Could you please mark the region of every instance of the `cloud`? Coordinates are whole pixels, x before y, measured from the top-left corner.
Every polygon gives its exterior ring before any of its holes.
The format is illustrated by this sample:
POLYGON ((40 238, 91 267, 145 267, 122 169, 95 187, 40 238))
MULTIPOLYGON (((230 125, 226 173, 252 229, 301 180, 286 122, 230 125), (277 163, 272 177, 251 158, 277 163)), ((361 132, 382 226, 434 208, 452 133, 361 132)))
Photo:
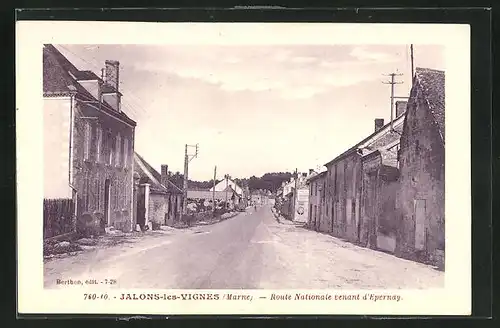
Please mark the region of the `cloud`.
POLYGON ((242 91, 263 92, 288 100, 301 99, 307 99, 328 91, 333 88, 350 86, 380 77, 375 71, 380 70, 380 66, 399 59, 389 53, 374 51, 366 47, 345 47, 336 51, 321 48, 309 47, 215 47, 211 48, 166 48, 163 56, 157 56, 155 61, 136 63, 136 69, 151 71, 157 73, 161 71, 176 75, 184 79, 191 79, 212 85, 226 92, 238 92, 242 91))
POLYGON ((351 56, 361 61, 379 62, 383 62, 387 63, 395 61, 399 59, 397 57, 387 53, 374 51, 369 51, 364 47, 356 47, 351 50, 350 55, 351 56))
POLYGON ((285 99, 292 100, 296 100, 307 99, 322 93, 328 89, 321 86, 304 85, 302 86, 292 87, 281 90, 281 96, 285 99))
POLYGON ((301 64, 305 64, 317 62, 319 59, 315 57, 297 56, 299 57, 292 57, 290 61, 294 63, 301 64))

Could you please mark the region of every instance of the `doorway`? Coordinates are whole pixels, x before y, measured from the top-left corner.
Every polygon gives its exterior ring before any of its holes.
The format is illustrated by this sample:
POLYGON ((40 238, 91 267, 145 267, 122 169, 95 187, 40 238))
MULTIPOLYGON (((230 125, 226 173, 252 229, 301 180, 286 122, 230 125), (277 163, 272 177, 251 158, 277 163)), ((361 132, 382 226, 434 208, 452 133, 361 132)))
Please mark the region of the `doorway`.
POLYGON ((108 179, 105 180, 104 191, 104 213, 105 221, 108 226, 110 225, 110 180, 108 179))
POLYGON ((146 213, 145 208, 145 196, 146 198, 145 190, 144 186, 140 186, 138 189, 137 198, 137 222, 136 222, 140 227, 143 231, 145 224, 146 213))
POLYGON ((426 201, 423 199, 416 199, 414 202, 415 224, 415 248, 418 250, 425 250, 425 227, 426 205, 426 201))

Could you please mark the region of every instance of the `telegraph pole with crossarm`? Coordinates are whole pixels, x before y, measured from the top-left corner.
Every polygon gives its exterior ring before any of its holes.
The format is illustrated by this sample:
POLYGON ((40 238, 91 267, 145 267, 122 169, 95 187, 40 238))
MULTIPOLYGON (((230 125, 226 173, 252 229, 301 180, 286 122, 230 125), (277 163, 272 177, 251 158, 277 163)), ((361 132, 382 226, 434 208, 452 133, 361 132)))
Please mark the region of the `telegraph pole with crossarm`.
POLYGON ((391 80, 386 82, 382 82, 382 83, 391 85, 391 97, 390 95, 391 103, 391 107, 390 109, 391 113, 390 122, 391 132, 393 129, 393 122, 394 116, 393 112, 394 108, 394 99, 399 97, 395 97, 394 94, 394 86, 397 84, 403 84, 403 82, 396 82, 395 79, 396 76, 400 76, 404 74, 398 73, 391 73, 386 75, 391 77, 391 80))
POLYGON ((185 147, 184 166, 183 187, 183 199, 182 214, 186 214, 187 212, 187 200, 188 180, 188 166, 190 161, 198 156, 198 144, 194 145, 190 145, 186 144, 185 147), (191 146, 195 148, 195 152, 194 154, 190 154, 189 155, 188 150, 191 146))

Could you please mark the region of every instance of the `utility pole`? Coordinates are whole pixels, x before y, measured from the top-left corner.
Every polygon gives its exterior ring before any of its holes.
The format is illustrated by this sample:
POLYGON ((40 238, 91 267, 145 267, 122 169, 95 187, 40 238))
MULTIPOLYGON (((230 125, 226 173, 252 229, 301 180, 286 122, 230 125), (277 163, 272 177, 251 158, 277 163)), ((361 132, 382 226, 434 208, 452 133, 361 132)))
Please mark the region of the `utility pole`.
POLYGON ((215 166, 214 169, 213 187, 213 192, 212 196, 213 200, 212 207, 213 212, 215 212, 215 194, 216 178, 216 174, 217 166, 215 166))
POLYGON ((393 121, 394 113, 393 115, 394 103, 394 99, 396 98, 394 95, 394 86, 397 84, 401 84, 404 82, 396 82, 395 79, 396 76, 400 76, 404 74, 398 73, 391 73, 385 76, 391 76, 391 80, 386 82, 382 82, 382 83, 391 85, 391 95, 390 97, 391 101, 391 105, 390 112, 391 110, 390 122, 391 132, 393 129, 393 121))
POLYGON ((190 161, 194 158, 198 156, 198 144, 194 145, 190 145, 186 144, 185 147, 184 166, 183 187, 183 199, 182 214, 186 214, 187 212, 187 200, 188 180, 188 165, 190 161), (188 148, 190 147, 195 147, 196 151, 195 150, 195 154, 189 154, 188 152, 188 148))
MULTIPOLYGON (((100 110, 101 112, 103 99, 102 94, 102 88, 100 87, 98 87, 98 94, 99 100, 98 98, 99 106, 99 112, 100 110)), ((104 75, 105 69, 103 68, 101 68, 101 79, 103 82, 104 84, 104 75)))
POLYGON ((227 173, 225 176, 226 183, 225 194, 225 207, 227 210, 227 204, 228 198, 227 194, 228 182, 228 177, 229 177, 227 173))
POLYGON ((413 80, 414 72, 414 65, 413 48, 413 44, 411 44, 410 46, 410 50, 411 66, 411 70, 412 78, 413 80))
POLYGON ((298 179, 298 170, 296 167, 295 174, 295 185, 294 196, 293 211, 292 222, 295 215, 297 199, 297 195, 298 179))

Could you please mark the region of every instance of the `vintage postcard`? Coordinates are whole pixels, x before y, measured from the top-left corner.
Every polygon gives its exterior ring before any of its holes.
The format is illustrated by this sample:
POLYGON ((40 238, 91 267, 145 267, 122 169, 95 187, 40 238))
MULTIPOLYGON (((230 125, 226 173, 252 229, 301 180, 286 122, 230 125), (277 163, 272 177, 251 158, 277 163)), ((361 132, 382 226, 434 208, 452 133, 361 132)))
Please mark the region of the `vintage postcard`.
POLYGON ((468 25, 437 24, 237 23, 162 23, 22 21, 17 23, 16 77, 17 81, 18 263, 18 309, 19 313, 162 315, 204 314, 263 315, 324 314, 399 315, 471 314, 470 159, 470 86, 470 37, 468 25))

